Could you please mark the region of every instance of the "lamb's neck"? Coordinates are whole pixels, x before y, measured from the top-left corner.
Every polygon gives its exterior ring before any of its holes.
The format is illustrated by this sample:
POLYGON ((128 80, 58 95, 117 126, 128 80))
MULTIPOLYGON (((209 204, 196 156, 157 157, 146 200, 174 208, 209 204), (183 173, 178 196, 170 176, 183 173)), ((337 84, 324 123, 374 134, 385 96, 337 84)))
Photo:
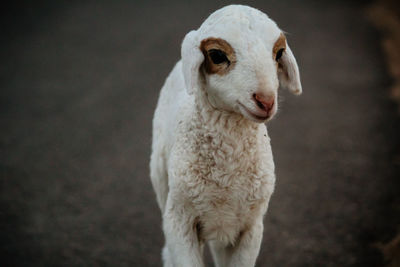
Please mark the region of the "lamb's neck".
POLYGON ((235 113, 217 109, 211 105, 206 92, 202 91, 195 95, 195 111, 197 118, 200 127, 207 131, 219 131, 224 134, 248 134, 256 131, 259 125, 256 123, 245 118, 240 114, 235 113))

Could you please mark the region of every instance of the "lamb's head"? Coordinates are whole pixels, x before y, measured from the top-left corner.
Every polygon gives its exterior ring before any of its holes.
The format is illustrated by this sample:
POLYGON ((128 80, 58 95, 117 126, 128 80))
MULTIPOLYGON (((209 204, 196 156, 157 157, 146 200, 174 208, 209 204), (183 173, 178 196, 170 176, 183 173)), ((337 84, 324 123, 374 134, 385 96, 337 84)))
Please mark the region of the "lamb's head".
POLYGON ((204 22, 198 30, 189 32, 182 43, 182 66, 187 89, 190 95, 199 90, 204 91, 211 106, 224 111, 239 113, 251 120, 258 122, 263 122, 273 117, 277 110, 278 85, 287 88, 295 94, 300 94, 302 91, 297 63, 287 43, 285 36, 275 23, 259 10, 250 7, 238 5, 231 5, 216 11, 204 22))

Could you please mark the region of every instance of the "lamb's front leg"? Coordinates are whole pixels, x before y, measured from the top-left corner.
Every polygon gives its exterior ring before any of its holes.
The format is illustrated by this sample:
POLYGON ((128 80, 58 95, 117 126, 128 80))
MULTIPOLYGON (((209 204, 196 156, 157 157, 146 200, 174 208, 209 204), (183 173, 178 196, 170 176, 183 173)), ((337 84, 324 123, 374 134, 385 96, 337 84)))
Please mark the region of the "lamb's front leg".
POLYGON ((263 226, 262 217, 255 224, 243 232, 241 234, 240 238, 234 246, 229 246, 224 248, 220 247, 216 244, 211 244, 212 254, 217 267, 249 267, 254 266, 259 252, 262 239, 263 231, 263 226))
POLYGON ((202 246, 198 239, 196 225, 195 226, 196 221, 195 217, 185 211, 181 205, 171 203, 170 199, 167 200, 167 206, 163 218, 163 225, 166 242, 166 246, 163 252, 164 266, 183 267, 203 267, 204 265, 202 258, 202 246))

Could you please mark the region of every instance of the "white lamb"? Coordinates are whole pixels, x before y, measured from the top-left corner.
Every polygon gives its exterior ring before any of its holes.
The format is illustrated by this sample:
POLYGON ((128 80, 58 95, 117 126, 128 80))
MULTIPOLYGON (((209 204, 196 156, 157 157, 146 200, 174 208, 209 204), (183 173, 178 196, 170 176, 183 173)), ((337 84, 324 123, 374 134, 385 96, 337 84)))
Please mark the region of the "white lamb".
POLYGON ((265 122, 272 118, 277 110, 278 86, 286 87, 298 95, 302 91, 297 64, 282 32, 269 17, 257 9, 240 5, 231 5, 216 11, 204 22, 198 30, 189 32, 183 40, 181 54, 183 59, 177 63, 163 86, 153 120, 153 139, 151 161, 151 179, 163 217, 163 226, 166 242, 163 252, 164 266, 177 266, 182 267, 203 266, 202 253, 205 242, 209 243, 216 266, 248 267, 254 266, 261 244, 263 229, 263 216, 266 212, 275 183, 274 164, 265 122))

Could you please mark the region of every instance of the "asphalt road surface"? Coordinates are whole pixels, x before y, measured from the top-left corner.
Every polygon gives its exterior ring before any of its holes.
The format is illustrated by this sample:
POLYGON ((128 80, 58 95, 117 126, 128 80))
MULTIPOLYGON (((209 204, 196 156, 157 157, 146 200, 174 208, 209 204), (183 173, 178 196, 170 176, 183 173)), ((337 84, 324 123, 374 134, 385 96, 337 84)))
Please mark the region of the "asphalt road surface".
MULTIPOLYGON (((211 12, 229 3, 208 0, 195 2, 183 1, 75 1, 28 2, 1 8, 2 40, 0 44, 0 240, 1 266, 161 266, 160 254, 163 243, 160 214, 150 182, 148 168, 151 139, 151 122, 159 91, 167 75, 179 57, 181 40, 189 30, 197 28, 211 12)), ((383 266, 383 258, 373 244, 388 241, 395 236, 400 225, 400 172, 399 141, 400 125, 395 106, 388 97, 390 82, 381 53, 379 35, 365 19, 363 2, 337 1, 251 1, 251 5, 267 13, 285 30, 301 71, 304 93, 298 98, 282 90, 280 97, 281 108, 277 117, 268 125, 276 164, 277 184, 265 222, 265 232, 257 266, 383 266)))

